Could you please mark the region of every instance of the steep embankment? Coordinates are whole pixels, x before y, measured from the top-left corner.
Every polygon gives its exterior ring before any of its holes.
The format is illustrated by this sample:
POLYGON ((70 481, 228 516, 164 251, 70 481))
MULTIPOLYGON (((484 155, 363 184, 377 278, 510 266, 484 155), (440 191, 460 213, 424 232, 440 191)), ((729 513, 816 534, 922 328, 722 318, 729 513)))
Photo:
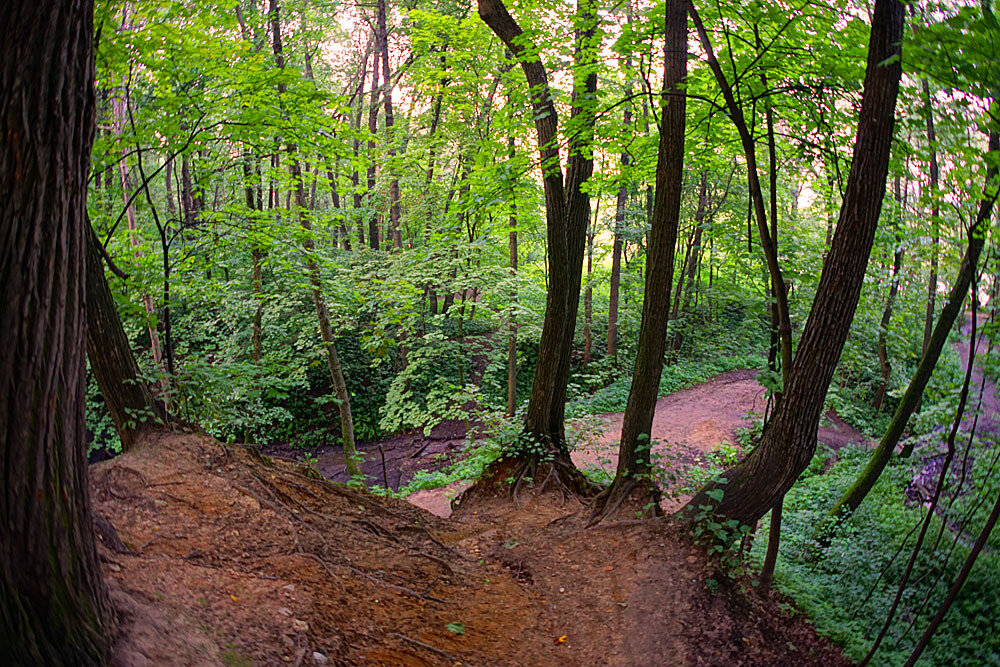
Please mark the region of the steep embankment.
POLYGON ((553 495, 522 494, 523 507, 505 497, 483 499, 446 521, 404 503, 373 498, 309 477, 295 464, 265 459, 196 434, 156 434, 134 451, 91 468, 92 494, 101 529, 101 555, 117 601, 126 612, 115 658, 119 665, 293 664, 454 665, 761 665, 842 664, 837 651, 819 639, 803 620, 782 615, 777 601, 726 589, 709 592, 711 575, 700 553, 660 522, 612 524, 584 531, 583 514, 553 495))

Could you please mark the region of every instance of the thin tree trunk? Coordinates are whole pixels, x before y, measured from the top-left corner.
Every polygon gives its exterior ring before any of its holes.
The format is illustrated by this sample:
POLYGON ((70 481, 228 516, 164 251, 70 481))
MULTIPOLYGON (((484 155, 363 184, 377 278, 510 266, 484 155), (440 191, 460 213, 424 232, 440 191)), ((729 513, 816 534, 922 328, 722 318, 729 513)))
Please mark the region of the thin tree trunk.
POLYGON ((652 496, 654 512, 659 512, 659 494, 656 485, 646 476, 650 468, 650 438, 665 350, 682 190, 686 111, 685 82, 687 74, 687 0, 667 0, 665 5, 664 64, 661 120, 652 226, 648 234, 645 292, 634 373, 623 421, 616 476, 610 487, 595 500, 591 516, 591 524, 612 513, 638 484, 652 496))
MULTIPOLYGON (((878 479, 892 455, 912 414, 918 405, 954 323, 958 316, 976 272, 980 255, 985 242, 985 230, 997 195, 989 193, 991 181, 997 177, 998 169, 992 161, 987 169, 983 194, 975 223, 969 231, 968 245, 964 254, 955 283, 950 292, 932 333, 929 343, 881 441, 872 454, 870 461, 854 483, 829 512, 828 517, 837 526, 859 507, 878 479)), ((989 140, 989 151, 994 153, 1000 150, 997 133, 991 133, 989 140)), ((912 444, 903 450, 900 457, 908 456, 912 450, 912 444)))
POLYGON ((593 339, 592 334, 593 290, 590 283, 593 266, 593 242, 599 213, 600 203, 599 198, 596 204, 592 221, 587 232, 587 249, 586 253, 587 269, 587 286, 584 297, 584 364, 589 365, 592 358, 592 347, 593 339))
POLYGON ((896 218, 897 234, 896 239, 897 247, 894 252, 894 257, 890 289, 880 323, 877 345, 877 352, 880 366, 881 380, 873 398, 872 409, 877 412, 881 410, 887 391, 891 373, 891 364, 888 357, 887 346, 887 334, 892 315, 895 300, 898 292, 904 252, 904 248, 899 237, 902 232, 902 201, 900 189, 900 178, 897 174, 894 180, 894 197, 897 209, 896 218))
MULTIPOLYGON (((516 313, 518 293, 517 287, 518 249, 517 224, 516 187, 511 188, 511 212, 509 220, 509 264, 512 283, 510 298, 510 311, 509 318, 507 374, 508 393, 507 398, 507 415, 512 418, 516 412, 517 396, 517 320, 516 313)), ((509 154, 512 161, 515 156, 515 148, 514 137, 510 136, 508 142, 509 154)))
MULTIPOLYGON (((617 363, 618 349, 618 319, 620 292, 623 240, 628 194, 628 168, 632 159, 626 148, 620 155, 620 182, 616 200, 615 221, 609 294, 608 324, 606 349, 609 357, 617 363)), ((631 132, 632 116, 632 103, 626 103, 623 112, 623 126, 626 132, 631 132)), ((625 72, 631 70, 631 55, 627 54, 625 62, 625 72)), ((632 92, 631 83, 626 88, 626 97, 630 97, 632 92)), ((629 11, 629 21, 631 21, 631 11, 629 11)))
MULTIPOLYGON (((294 185, 299 222, 305 233, 303 242, 307 273, 311 287, 312 299, 318 320, 330 377, 338 404, 341 422, 341 433, 346 469, 353 479, 361 475, 355 443, 353 419, 351 411, 350 398, 336 346, 326 303, 322 293, 322 282, 312 234, 312 227, 307 215, 307 202, 301 168, 296 157, 297 147, 290 143, 287 149, 290 159, 289 169, 294 185)), ((270 7, 274 56, 279 69, 285 68, 281 36, 280 10, 276 0, 270 0, 270 7)), ((285 94, 285 84, 281 83, 277 85, 279 94, 285 94)))
MULTIPOLYGON (((131 188, 126 161, 128 150, 123 146, 121 150, 121 158, 118 163, 119 182, 122 188, 123 202, 126 206, 126 218, 129 231, 130 241, 137 257, 141 257, 142 253, 139 246, 137 222, 134 206, 129 202, 131 188)), ((169 374, 164 362, 161 343, 156 327, 151 323, 157 320, 155 307, 151 295, 145 291, 142 296, 143 304, 147 319, 147 329, 150 341, 150 348, 154 363, 158 367, 167 375, 169 374)), ((124 130, 124 125, 126 117, 127 91, 123 89, 123 93, 114 99, 112 103, 114 118, 113 124, 115 135, 120 137, 124 130)), ((165 383, 170 381, 165 378, 165 383)))
POLYGON ((924 336, 922 350, 926 351, 930 343, 934 324, 939 265, 940 227, 939 181, 939 168, 937 156, 937 143, 933 115, 933 110, 928 81, 925 77, 922 81, 922 89, 926 106, 926 117, 927 139, 930 152, 929 172, 930 180, 930 195, 932 202, 931 222, 932 228, 931 251, 931 262, 928 281, 924 336))
POLYGON ((94 537, 87 476, 85 416, 86 189, 95 124, 93 3, 88 0, 0 2, 0 174, 0 226, 4 240, 0 255, 0 461, 0 526, 0 663, 11 665, 105 665, 116 622, 101 574, 94 537))
POLYGON ((368 214, 368 232, 370 249, 379 250, 380 246, 380 232, 374 198, 376 181, 375 142, 377 131, 377 122, 378 106, 380 49, 376 48, 373 54, 373 66, 369 108, 368 109, 368 123, 369 137, 368 144, 367 193, 369 210, 368 214))
POLYGON ((390 219, 389 230, 393 247, 397 250, 402 249, 402 240, 400 228, 400 197, 398 177, 394 173, 394 160, 396 152, 392 144, 393 111, 391 93, 392 91, 388 50, 386 0, 377 0, 377 16, 376 33, 381 53, 382 73, 384 92, 384 107, 385 131, 389 147, 387 151, 390 172, 391 176, 389 193, 390 205, 390 219))

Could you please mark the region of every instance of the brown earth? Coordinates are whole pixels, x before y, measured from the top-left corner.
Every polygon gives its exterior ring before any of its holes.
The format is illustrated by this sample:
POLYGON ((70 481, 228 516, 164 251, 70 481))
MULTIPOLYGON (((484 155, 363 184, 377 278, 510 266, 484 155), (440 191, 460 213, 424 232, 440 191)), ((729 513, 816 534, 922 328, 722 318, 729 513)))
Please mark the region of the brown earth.
POLYGON ((507 496, 481 498, 447 521, 402 502, 377 498, 313 477, 300 464, 262 458, 243 448, 228 448, 203 435, 164 433, 151 436, 131 453, 91 466, 91 490, 96 514, 118 530, 101 530, 101 557, 125 628, 116 645, 115 665, 293 664, 394 665, 763 665, 844 664, 837 650, 818 638, 802 618, 782 615, 778 602, 724 583, 716 595, 705 587, 713 575, 700 551, 659 522, 620 522, 585 531, 579 506, 560 506, 561 498, 527 491, 518 505, 507 496))

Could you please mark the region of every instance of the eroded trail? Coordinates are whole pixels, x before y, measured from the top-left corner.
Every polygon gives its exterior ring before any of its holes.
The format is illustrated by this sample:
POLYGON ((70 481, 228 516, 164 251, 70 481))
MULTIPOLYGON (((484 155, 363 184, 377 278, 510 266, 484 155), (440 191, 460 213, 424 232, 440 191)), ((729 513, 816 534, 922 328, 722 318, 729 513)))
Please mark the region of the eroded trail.
POLYGON ((122 617, 123 634, 115 646, 114 665, 589 665, 844 665, 836 649, 818 638, 804 620, 781 614, 778 601, 728 590, 709 591, 705 580, 713 576, 699 552, 660 522, 609 524, 586 531, 579 503, 552 493, 525 492, 516 503, 503 488, 497 497, 478 496, 448 521, 401 502, 370 497, 310 476, 307 469, 291 462, 263 459, 247 449, 226 447, 201 434, 156 434, 133 451, 90 468, 95 510, 105 524, 99 549, 122 617))
MULTIPOLYGON (((494 496, 477 494, 449 518, 434 517, 414 504, 447 516, 455 487, 413 494, 411 504, 366 496, 310 477, 308 469, 288 460, 269 460, 198 435, 160 434, 130 453, 90 468, 96 511, 116 530, 123 544, 102 540, 103 562, 119 603, 127 611, 116 664, 199 665, 203 664, 542 665, 844 665, 837 648, 819 638, 804 619, 784 613, 777 599, 731 589, 709 590, 708 581, 723 581, 694 546, 663 522, 608 522, 586 530, 587 509, 576 499, 527 487, 515 501, 503 485, 494 496)), ((691 466, 724 441, 733 444, 746 412, 763 409, 763 394, 751 371, 737 371, 659 400, 652 434, 658 448, 681 452, 691 466)), ((440 468, 441 455, 456 450, 461 435, 447 430, 428 438, 412 433, 381 444, 388 460, 405 462, 389 472, 370 459, 366 471, 403 480, 425 460, 440 468)), ((601 465, 612 471, 622 414, 605 415, 602 435, 573 454, 578 466, 601 465)), ((819 437, 835 447, 862 437, 834 417, 819 437)), ((337 473, 333 456, 320 463, 324 474, 337 473)))

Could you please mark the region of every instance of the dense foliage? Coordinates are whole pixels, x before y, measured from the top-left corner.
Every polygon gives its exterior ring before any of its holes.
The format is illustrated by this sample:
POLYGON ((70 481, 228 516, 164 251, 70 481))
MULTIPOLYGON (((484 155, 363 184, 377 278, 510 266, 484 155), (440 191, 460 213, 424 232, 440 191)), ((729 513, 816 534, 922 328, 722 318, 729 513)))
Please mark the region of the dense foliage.
MULTIPOLYGON (((439 2, 366 5, 270 0, 100 0, 95 12, 99 119, 88 206, 91 223, 116 266, 106 274, 141 369, 172 414, 224 440, 307 449, 340 443, 338 404, 317 319, 316 290, 326 303, 360 442, 457 419, 497 425, 490 440, 468 444, 471 455, 451 471, 418 475, 409 490, 475 477, 516 435, 537 359, 549 276, 542 190, 527 85, 502 45, 468 5, 439 2), (514 414, 508 414, 509 336, 516 366, 514 414)), ((987 133, 997 125, 998 27, 988 4, 919 2, 910 6, 889 188, 858 309, 826 405, 867 435, 880 437, 920 358, 926 334, 955 275, 983 191, 987 133)), ((699 6, 753 133, 775 205, 779 260, 787 283, 793 342, 810 313, 850 166, 868 39, 868 4, 728 2, 699 6)), ((656 165, 663 3, 630 2, 599 7, 596 65, 594 176, 585 184, 593 205, 566 411, 572 419, 625 409, 642 310, 646 244, 656 165)), ((743 153, 711 73, 691 39, 682 224, 676 254, 668 357, 659 392, 666 394, 735 368, 761 369, 761 385, 780 392, 781 373, 766 369, 770 341, 769 278, 751 221, 743 153)), ((778 566, 777 583, 855 658, 863 657, 899 576, 890 557, 921 513, 905 492, 925 462, 920 456, 895 462, 822 556, 816 557, 812 528, 865 465, 866 450, 844 449, 829 469, 819 458, 786 499, 786 540, 778 566)), ((965 483, 931 532, 945 537, 923 547, 895 634, 917 619, 906 637, 886 643, 876 659, 891 665, 907 654, 968 549, 967 534, 953 529, 963 515, 974 535, 996 493, 995 432, 977 437, 965 483)), ((998 662, 1000 649, 985 624, 998 612, 992 590, 1000 569, 995 553, 985 553, 925 661, 937 664, 998 662)), ((510 6, 550 70, 556 106, 566 118, 573 78, 573 7, 524 1, 510 6)), ((954 418, 963 369, 950 345, 910 429, 930 449, 954 418)), ((90 380, 87 411, 91 448, 120 449, 94 379, 90 380)), ((992 228, 986 233, 989 258, 975 285, 983 302, 996 291, 992 228)), ((999 359, 988 352, 979 362, 994 374, 999 359)), ((568 120, 561 141, 582 131, 568 120)))

